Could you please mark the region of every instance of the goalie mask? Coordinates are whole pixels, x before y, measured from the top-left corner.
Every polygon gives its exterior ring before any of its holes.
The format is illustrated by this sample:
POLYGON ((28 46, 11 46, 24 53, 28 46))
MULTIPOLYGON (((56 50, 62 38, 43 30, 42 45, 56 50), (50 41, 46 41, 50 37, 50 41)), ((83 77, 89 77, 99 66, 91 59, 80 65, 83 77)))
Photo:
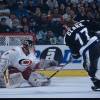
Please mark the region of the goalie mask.
POLYGON ((22 44, 26 46, 27 47, 34 47, 34 45, 33 41, 29 40, 24 40, 22 44))

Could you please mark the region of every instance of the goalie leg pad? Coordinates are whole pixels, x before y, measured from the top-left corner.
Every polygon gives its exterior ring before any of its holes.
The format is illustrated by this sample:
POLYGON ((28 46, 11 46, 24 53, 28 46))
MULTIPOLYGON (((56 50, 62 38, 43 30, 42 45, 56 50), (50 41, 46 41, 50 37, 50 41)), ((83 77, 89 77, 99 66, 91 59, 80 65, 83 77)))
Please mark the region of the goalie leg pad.
POLYGON ((0 88, 5 88, 6 86, 3 73, 0 73, 0 88))
POLYGON ((49 79, 45 76, 39 73, 33 72, 32 72, 30 76, 28 81, 29 81, 30 84, 34 87, 44 86, 48 86, 50 84, 50 80, 47 80, 49 79))
POLYGON ((24 80, 24 79, 21 73, 20 72, 18 73, 9 74, 8 82, 6 86, 8 87, 6 88, 13 88, 20 87, 24 80))

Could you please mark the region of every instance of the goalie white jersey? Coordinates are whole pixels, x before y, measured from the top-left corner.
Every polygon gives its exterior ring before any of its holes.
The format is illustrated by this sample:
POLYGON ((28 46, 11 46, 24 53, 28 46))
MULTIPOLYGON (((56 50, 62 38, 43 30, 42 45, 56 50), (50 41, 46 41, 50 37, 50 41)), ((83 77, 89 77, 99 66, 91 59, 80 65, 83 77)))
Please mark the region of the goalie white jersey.
POLYGON ((5 52, 1 57, 1 59, 7 59, 9 62, 7 66, 8 68, 8 66, 12 66, 16 68, 21 71, 23 71, 28 67, 33 67, 34 70, 34 65, 39 62, 39 59, 36 58, 34 51, 31 50, 30 54, 29 55, 25 55, 25 54, 22 49, 21 47, 17 47, 15 48, 5 52))

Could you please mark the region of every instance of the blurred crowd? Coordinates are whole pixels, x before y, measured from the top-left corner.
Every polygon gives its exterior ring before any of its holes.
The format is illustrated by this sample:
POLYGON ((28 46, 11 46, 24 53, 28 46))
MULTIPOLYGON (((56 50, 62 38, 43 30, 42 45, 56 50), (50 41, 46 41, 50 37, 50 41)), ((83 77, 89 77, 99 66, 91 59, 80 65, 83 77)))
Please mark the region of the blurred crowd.
POLYGON ((20 32, 29 32, 35 35, 36 37, 36 44, 63 44, 63 38, 66 32, 66 31, 63 27, 66 23, 66 21, 69 16, 73 18, 76 21, 78 21, 86 19, 93 20, 100 23, 100 0, 0 0, 0 33, 3 33, 10 32, 14 34, 16 32, 20 34, 20 32))

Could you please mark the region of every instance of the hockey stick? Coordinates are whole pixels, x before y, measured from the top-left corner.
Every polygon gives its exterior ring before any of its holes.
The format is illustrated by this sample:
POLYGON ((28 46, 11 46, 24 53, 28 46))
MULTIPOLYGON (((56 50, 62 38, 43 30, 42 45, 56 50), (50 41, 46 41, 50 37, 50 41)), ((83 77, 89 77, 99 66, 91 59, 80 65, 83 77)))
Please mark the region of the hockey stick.
POLYGON ((58 65, 63 67, 61 67, 61 68, 54 73, 49 77, 48 76, 48 80, 49 80, 53 77, 60 71, 67 65, 71 63, 73 61, 69 60, 66 64, 62 65, 58 65))

